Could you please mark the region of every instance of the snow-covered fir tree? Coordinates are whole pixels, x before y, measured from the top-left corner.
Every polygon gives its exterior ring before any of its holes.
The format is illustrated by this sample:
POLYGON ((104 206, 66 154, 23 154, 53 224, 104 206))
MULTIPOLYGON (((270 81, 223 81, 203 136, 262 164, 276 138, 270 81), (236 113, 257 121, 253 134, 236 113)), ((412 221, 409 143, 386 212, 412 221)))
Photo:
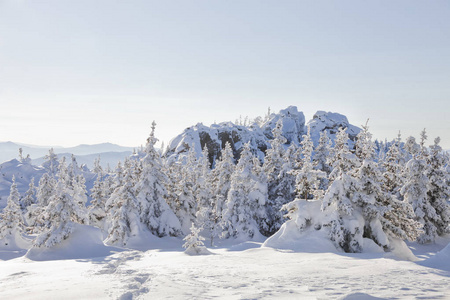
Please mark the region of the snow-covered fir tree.
POLYGON ((25 194, 20 200, 20 205, 22 210, 26 212, 27 208, 36 202, 36 188, 34 184, 34 177, 32 177, 31 181, 30 179, 29 187, 25 194))
POLYGON ((212 189, 213 196, 212 211, 212 218, 213 218, 211 226, 212 230, 211 234, 211 238, 213 238, 221 235, 222 231, 222 216, 226 207, 225 205, 231 186, 231 178, 234 172, 235 168, 233 153, 231 146, 227 141, 223 150, 222 148, 220 159, 216 163, 215 169, 213 169, 212 174, 212 180, 213 184, 212 189))
POLYGON ((196 221, 199 226, 203 228, 206 232, 205 234, 209 237, 210 241, 210 245, 213 246, 214 242, 215 235, 216 229, 215 227, 220 225, 217 222, 218 217, 214 209, 214 199, 212 190, 213 186, 212 177, 212 173, 210 168, 210 164, 208 151, 206 144, 203 150, 201 158, 199 160, 199 164, 201 171, 201 175, 198 179, 198 187, 196 197, 197 204, 198 210, 196 216, 196 221))
POLYGON ((141 221, 153 235, 160 237, 167 236, 179 236, 181 233, 181 226, 179 220, 166 202, 167 192, 165 185, 168 179, 162 171, 163 162, 159 153, 155 150, 154 146, 157 140, 154 136, 154 132, 156 124, 153 121, 151 133, 147 141, 145 151, 145 155, 142 160, 142 171, 137 186, 138 193, 137 199, 141 208, 141 221))
POLYGON ((400 190, 404 183, 404 178, 402 175, 405 163, 404 159, 404 155, 402 155, 401 142, 400 132, 398 136, 393 142, 390 146, 384 158, 381 163, 383 167, 383 179, 382 181, 384 190, 397 197, 397 199, 402 200, 403 196, 400 194, 400 190))
POLYGON ((268 194, 267 211, 269 228, 265 235, 270 235, 277 231, 284 222, 283 215, 280 210, 284 204, 293 200, 295 196, 295 176, 291 173, 293 165, 294 164, 291 159, 294 155, 295 151, 289 151, 293 155, 285 156, 284 144, 288 141, 286 138, 282 136, 282 129, 283 127, 282 120, 279 120, 273 129, 272 132, 274 138, 268 142, 272 145, 266 152, 263 166, 264 170, 267 175, 268 189, 268 194))
POLYGON ((419 154, 420 150, 420 145, 416 143, 416 139, 413 137, 411 136, 406 139, 404 146, 404 148, 405 150, 408 155, 405 156, 406 161, 409 161, 412 157, 416 157, 419 154))
POLYGON ((58 156, 54 153, 54 149, 52 147, 49 151, 49 152, 44 158, 45 162, 44 160, 43 166, 49 171, 49 175, 52 177, 55 177, 58 171, 58 164, 59 164, 58 160, 58 156))
POLYGON ((371 139, 371 135, 366 124, 361 132, 357 135, 356 152, 361 162, 354 175, 358 182, 357 190, 353 196, 352 202, 361 208, 362 215, 365 223, 361 226, 364 228, 363 237, 372 239, 377 244, 386 250, 390 250, 390 238, 406 239, 412 241, 416 239, 419 234, 420 225, 413 220, 413 211, 411 206, 398 200, 391 194, 382 187, 382 174, 375 159, 376 152, 374 144, 371 139))
POLYGON ((434 140, 434 144, 430 146, 430 150, 426 158, 427 166, 426 175, 428 179, 427 188, 427 200, 434 209, 438 217, 435 219, 434 224, 436 227, 436 231, 437 235, 442 235, 450 233, 450 207, 448 203, 450 196, 450 187, 445 180, 450 176, 445 168, 448 161, 443 153, 440 144, 440 138, 439 137, 434 140))
POLYGON ((19 203, 20 195, 18 191, 15 177, 13 174, 12 181, 10 190, 10 194, 7 200, 7 204, 0 214, 0 243, 4 245, 9 245, 15 243, 17 238, 21 235, 25 228, 25 226, 21 208, 19 203))
POLYGON ((103 171, 99 159, 94 162, 94 172, 96 172, 96 179, 90 193, 91 200, 88 209, 89 224, 97 227, 104 230, 104 225, 106 214, 106 199, 104 181, 104 176, 103 171))
POLYGON ((406 181, 400 192, 404 197, 405 201, 409 202, 413 207, 417 221, 421 222, 424 232, 418 238, 419 243, 424 243, 433 242, 437 234, 437 229, 435 225, 436 223, 441 221, 439 216, 436 211, 427 198, 427 188, 429 180, 426 175, 427 166, 425 161, 421 159, 413 158, 406 165, 404 176, 406 177, 406 181))
POLYGON ((296 190, 297 198, 305 200, 315 198, 320 198, 323 193, 320 189, 320 179, 326 177, 326 173, 322 171, 314 169, 312 158, 313 148, 313 142, 310 135, 310 129, 308 126, 308 130, 306 135, 304 135, 301 143, 302 149, 302 164, 300 169, 293 172, 296 176, 296 190))
POLYGON ((86 211, 84 197, 80 193, 81 186, 75 186, 75 191, 70 179, 67 167, 64 158, 58 163, 58 172, 57 176, 58 180, 56 184, 55 189, 44 212, 44 222, 49 228, 44 231, 35 238, 34 245, 37 247, 51 247, 59 243, 68 238, 73 231, 75 223, 83 224, 87 224, 88 221, 86 211))
POLYGON ((177 181, 175 184, 175 199, 174 212, 180 221, 183 233, 184 234, 188 234, 191 226, 195 221, 197 210, 197 203, 196 199, 197 187, 197 181, 201 174, 198 167, 194 145, 192 145, 189 150, 187 156, 180 159, 185 160, 180 162, 181 166, 179 170, 180 173, 177 181))
POLYGON ((135 183, 133 180, 133 171, 126 162, 123 177, 123 185, 115 190, 108 200, 106 205, 111 208, 110 209, 107 217, 106 224, 108 235, 104 242, 113 245, 118 245, 122 246, 126 245, 130 237, 139 236, 143 230, 143 226, 140 215, 140 204, 136 196, 135 183))
POLYGON ((362 248, 362 238, 363 230, 358 219, 361 215, 361 211, 355 211, 352 201, 353 194, 358 190, 358 182, 351 174, 357 165, 357 157, 350 152, 347 144, 348 136, 344 129, 341 127, 336 137, 334 150, 333 165, 333 169, 330 175, 333 181, 324 196, 322 203, 322 210, 330 216, 328 222, 322 225, 329 228, 329 236, 336 246, 341 248, 346 252, 360 252, 362 248))
POLYGON ((193 255, 201 255, 210 254, 210 253, 205 246, 203 242, 206 239, 200 235, 200 233, 202 229, 201 227, 197 227, 193 223, 190 229, 190 233, 183 239, 186 242, 182 245, 186 249, 185 252, 186 254, 193 255))
POLYGON ((326 131, 321 131, 319 141, 317 147, 314 149, 313 162, 314 169, 320 171, 325 172, 325 176, 320 178, 320 189, 326 190, 328 186, 328 176, 332 169, 329 163, 329 157, 331 154, 331 147, 332 143, 326 131))
POLYGON ((241 153, 241 155, 235 170, 231 178, 231 187, 227 199, 222 217, 223 231, 222 235, 224 238, 235 237, 252 238, 259 235, 259 226, 260 220, 266 219, 266 212, 264 206, 267 200, 267 194, 261 192, 263 190, 259 185, 264 184, 258 181, 254 173, 253 156, 250 150, 250 143, 246 143, 241 153))

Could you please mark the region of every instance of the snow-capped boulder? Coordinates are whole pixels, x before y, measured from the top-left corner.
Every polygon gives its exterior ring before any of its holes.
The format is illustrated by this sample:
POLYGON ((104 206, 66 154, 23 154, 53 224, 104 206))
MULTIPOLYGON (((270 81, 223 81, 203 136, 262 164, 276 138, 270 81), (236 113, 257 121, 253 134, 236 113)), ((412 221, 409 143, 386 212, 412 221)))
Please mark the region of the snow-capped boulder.
POLYGON ((216 160, 225 144, 229 142, 232 148, 235 159, 239 157, 241 151, 244 144, 250 141, 252 148, 260 158, 264 157, 264 154, 269 145, 265 136, 259 126, 255 124, 248 127, 244 126, 236 125, 230 122, 225 122, 218 124, 214 124, 210 127, 204 125, 200 123, 194 126, 188 128, 180 135, 171 140, 169 144, 168 150, 165 154, 167 157, 181 155, 187 155, 190 147, 194 146, 198 157, 200 157, 202 150, 206 145, 208 149, 211 164, 216 160))
POLYGON ((282 110, 277 114, 272 114, 269 119, 261 127, 266 137, 271 140, 273 137, 272 131, 275 127, 280 118, 283 125, 282 131, 282 135, 287 139, 287 144, 293 143, 299 145, 302 136, 306 134, 305 121, 305 117, 303 112, 299 112, 296 106, 290 106, 287 108, 282 110))
POLYGON ((321 132, 325 131, 333 142, 340 127, 346 128, 346 131, 351 141, 355 141, 356 136, 361 130, 360 128, 350 124, 348 121, 347 117, 341 114, 337 113, 321 111, 317 111, 314 115, 312 120, 309 121, 307 125, 310 129, 311 137, 316 146, 318 142, 320 137, 321 132))

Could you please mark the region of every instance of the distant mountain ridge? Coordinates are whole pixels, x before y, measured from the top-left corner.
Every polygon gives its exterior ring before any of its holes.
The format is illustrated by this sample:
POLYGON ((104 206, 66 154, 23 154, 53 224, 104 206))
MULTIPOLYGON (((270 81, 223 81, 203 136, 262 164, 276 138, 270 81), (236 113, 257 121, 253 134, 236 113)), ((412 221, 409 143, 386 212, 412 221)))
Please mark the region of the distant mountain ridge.
MULTIPOLYGON (((76 156, 97 156, 103 153, 109 153, 108 156, 112 157, 111 153, 118 153, 120 157, 123 157, 125 152, 131 154, 134 148, 130 147, 126 147, 110 143, 103 143, 91 145, 83 144, 74 147, 51 147, 28 145, 9 141, 7 142, 0 142, 0 163, 16 158, 18 158, 19 152, 19 148, 22 148, 24 157, 30 155, 31 160, 38 160, 48 154, 49 149, 53 148, 56 154, 73 154, 76 156)), ((91 164, 90 160, 85 159, 85 163, 91 164)))

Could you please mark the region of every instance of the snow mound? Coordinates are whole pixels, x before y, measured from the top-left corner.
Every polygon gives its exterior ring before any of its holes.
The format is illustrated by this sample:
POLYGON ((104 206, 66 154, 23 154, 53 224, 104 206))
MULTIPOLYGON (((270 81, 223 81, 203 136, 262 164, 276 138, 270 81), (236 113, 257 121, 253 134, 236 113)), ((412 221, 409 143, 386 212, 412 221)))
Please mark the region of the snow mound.
POLYGON ((209 255, 213 254, 213 253, 209 251, 206 247, 201 247, 193 248, 195 247, 190 247, 185 250, 184 253, 191 256, 202 255, 209 255))
POLYGON ((39 247, 41 248, 33 247, 26 253, 26 257, 31 260, 38 261, 72 259, 80 259, 100 257, 108 256, 115 252, 124 251, 122 249, 105 245, 102 240, 103 239, 103 235, 100 229, 91 226, 75 224, 75 228, 70 237, 52 248, 39 247))
POLYGON ((450 272, 450 242, 447 246, 433 256, 423 261, 419 262, 419 264, 427 267, 434 268, 450 272))
POLYGON ((181 240, 175 237, 158 237, 154 235, 150 232, 146 230, 141 230, 138 235, 133 236, 128 239, 125 248, 130 249, 141 251, 145 251, 159 249, 180 251, 182 248, 182 244, 181 240))
POLYGON ((21 235, 22 234, 17 233, 12 237, 8 237, 0 240, 0 260, 7 260, 23 256, 26 252, 31 246, 31 241, 21 235))
POLYGON ((403 240, 390 238, 389 240, 390 248, 390 253, 386 253, 386 257, 395 258, 403 260, 413 261, 417 261, 419 260, 408 247, 406 243, 403 240))
POLYGON ((383 298, 375 297, 365 293, 353 293, 349 294, 338 299, 343 300, 369 300, 384 299, 386 298, 383 298))
POLYGON ((318 253, 325 252, 331 252, 336 253, 338 251, 328 236, 324 231, 311 228, 305 230, 301 232, 298 228, 295 222, 291 220, 284 223, 280 229, 263 243, 262 247, 268 247, 276 249, 289 250, 296 252, 318 253))

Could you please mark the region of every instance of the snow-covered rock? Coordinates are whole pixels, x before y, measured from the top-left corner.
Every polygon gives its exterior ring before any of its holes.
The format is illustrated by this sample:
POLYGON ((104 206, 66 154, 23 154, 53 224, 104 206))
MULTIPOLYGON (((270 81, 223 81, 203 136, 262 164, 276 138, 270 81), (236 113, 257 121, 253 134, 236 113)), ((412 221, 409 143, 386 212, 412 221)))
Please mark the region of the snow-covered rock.
POLYGON ((269 119, 261 127, 264 133, 268 139, 273 139, 272 131, 275 127, 280 118, 283 125, 282 131, 282 135, 287 139, 287 144, 295 143, 297 146, 300 143, 302 135, 306 134, 305 121, 305 117, 303 112, 299 112, 296 106, 290 106, 287 108, 282 110, 277 114, 272 114, 269 119))
POLYGON ((347 117, 341 114, 337 113, 321 111, 317 111, 314 115, 312 120, 309 121, 307 125, 310 129, 311 137, 316 146, 318 142, 320 137, 320 132, 326 131, 330 138, 333 142, 340 127, 348 129, 346 131, 351 141, 354 141, 357 135, 361 130, 360 128, 350 124, 348 121, 347 117))
POLYGON ((269 147, 268 140, 259 126, 256 123, 248 127, 244 126, 236 125, 230 122, 226 122, 218 124, 214 124, 210 127, 204 125, 200 123, 194 126, 188 128, 181 134, 170 141, 168 149, 165 154, 167 157, 181 155, 186 155, 191 147, 194 146, 198 157, 200 157, 202 149, 206 146, 208 149, 211 164, 216 160, 227 141, 231 145, 235 159, 239 157, 241 151, 244 144, 250 141, 251 147, 256 153, 258 157, 262 158, 267 148, 269 147))
MULTIPOLYGON (((219 155, 222 148, 229 142, 233 150, 235 161, 239 158, 242 148, 245 143, 250 142, 252 152, 256 154, 258 158, 263 159, 266 151, 270 146, 269 141, 273 139, 272 131, 279 120, 283 124, 282 135, 287 139, 286 148, 292 143, 299 145, 303 135, 306 134, 305 119, 303 112, 299 111, 296 106, 290 106, 276 114, 274 113, 267 117, 265 121, 260 123, 254 123, 248 126, 238 125, 231 122, 227 122, 206 126, 200 123, 184 130, 184 132, 170 141, 168 148, 164 155, 167 157, 176 157, 179 155, 186 155, 190 147, 194 146, 198 157, 199 157, 204 146, 208 148, 210 161, 212 165, 219 155)), ((335 134, 341 126, 347 129, 350 139, 354 140, 360 129, 350 124, 345 116, 337 113, 318 111, 308 125, 311 129, 311 137, 317 146, 321 131, 327 131, 333 141, 335 134)))

